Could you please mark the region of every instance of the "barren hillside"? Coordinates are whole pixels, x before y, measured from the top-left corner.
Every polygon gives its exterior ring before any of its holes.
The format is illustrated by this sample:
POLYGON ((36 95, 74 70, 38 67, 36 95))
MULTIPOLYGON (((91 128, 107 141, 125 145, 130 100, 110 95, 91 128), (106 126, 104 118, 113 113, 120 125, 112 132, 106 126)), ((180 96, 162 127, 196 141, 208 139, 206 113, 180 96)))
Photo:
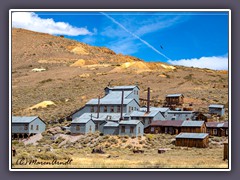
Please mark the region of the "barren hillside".
POLYGON ((135 57, 118 54, 107 48, 103 47, 95 47, 82 43, 61 37, 19 29, 12 29, 12 109, 14 115, 38 115, 47 121, 51 119, 57 119, 68 115, 85 104, 89 99, 97 97, 99 95, 103 96, 103 90, 111 80, 111 86, 120 85, 127 85, 138 84, 140 88, 140 96, 145 99, 147 86, 151 88, 151 99, 158 101, 163 101, 166 94, 175 93, 183 93, 185 96, 185 106, 192 102, 194 110, 201 110, 206 111, 209 104, 212 103, 228 104, 228 72, 224 71, 215 71, 207 69, 194 68, 190 68, 179 66, 173 66, 163 63, 148 63, 135 57))

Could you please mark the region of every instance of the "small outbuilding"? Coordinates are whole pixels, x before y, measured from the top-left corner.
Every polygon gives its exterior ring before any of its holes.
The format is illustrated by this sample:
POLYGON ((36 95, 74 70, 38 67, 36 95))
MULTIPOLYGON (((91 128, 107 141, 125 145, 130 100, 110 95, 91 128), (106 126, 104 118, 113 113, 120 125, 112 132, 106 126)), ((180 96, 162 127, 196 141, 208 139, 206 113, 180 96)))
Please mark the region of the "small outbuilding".
POLYGON ((110 121, 106 123, 103 127, 103 131, 104 135, 118 135, 119 131, 119 124, 116 122, 112 122, 110 121))
POLYGON ((73 134, 84 134, 91 133, 95 132, 95 125, 92 119, 86 119, 76 118, 72 121, 70 129, 72 135, 73 134))
POLYGON ((144 130, 144 126, 141 121, 137 120, 124 120, 119 122, 119 135, 125 135, 138 137, 136 136, 143 136, 144 130))
POLYGON ((12 138, 26 138, 32 135, 33 135, 44 132, 46 128, 46 124, 40 117, 36 116, 28 116, 30 117, 24 116, 25 117, 17 116, 12 116, 12 138))
POLYGON ((178 146, 194 147, 201 148, 207 148, 209 144, 209 135, 206 133, 180 133, 180 134, 176 136, 176 140, 175 145, 178 146))
POLYGON ((182 105, 184 102, 184 95, 182 94, 168 94, 165 99, 165 105, 166 107, 177 106, 182 105))
POLYGON ((223 116, 225 112, 225 110, 224 105, 212 104, 209 106, 209 113, 214 115, 215 114, 216 115, 223 116))

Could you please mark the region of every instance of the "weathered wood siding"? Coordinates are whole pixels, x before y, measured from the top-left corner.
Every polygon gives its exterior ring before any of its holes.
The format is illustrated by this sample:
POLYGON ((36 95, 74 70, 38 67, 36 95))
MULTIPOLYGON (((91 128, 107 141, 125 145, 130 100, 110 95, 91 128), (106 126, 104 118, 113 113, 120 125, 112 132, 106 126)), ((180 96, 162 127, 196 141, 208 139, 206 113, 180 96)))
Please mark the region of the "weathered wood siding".
POLYGON ((207 136, 206 138, 202 139, 193 139, 181 138, 177 138, 175 144, 177 146, 195 147, 200 148, 207 148, 208 146, 209 140, 207 136))

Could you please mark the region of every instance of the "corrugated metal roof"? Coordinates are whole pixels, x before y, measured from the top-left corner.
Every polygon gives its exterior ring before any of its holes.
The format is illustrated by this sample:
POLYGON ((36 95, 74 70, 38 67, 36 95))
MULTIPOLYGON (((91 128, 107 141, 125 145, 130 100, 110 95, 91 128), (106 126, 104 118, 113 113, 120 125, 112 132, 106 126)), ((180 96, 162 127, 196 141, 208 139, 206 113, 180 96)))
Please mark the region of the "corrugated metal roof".
MULTIPOLYGON (((150 107, 150 111, 155 110, 153 111, 157 110, 155 111, 165 112, 169 110, 169 108, 159 107, 150 107)), ((146 107, 142 107, 138 109, 141 111, 147 111, 147 108, 146 107)))
POLYGON ((162 120, 156 120, 158 121, 154 121, 149 125, 152 126, 165 126, 180 127, 182 125, 183 121, 184 120, 164 120, 160 121, 162 120))
POLYGON ((168 111, 168 114, 190 114, 194 113, 194 111, 168 111))
POLYGON ((84 124, 88 122, 89 120, 90 122, 90 118, 88 119, 77 117, 79 118, 74 118, 76 119, 72 120, 72 123, 84 123, 84 124))
POLYGON ((206 125, 206 127, 221 128, 219 127, 228 127, 228 122, 207 122, 206 125))
POLYGON ((210 107, 208 108, 224 108, 224 105, 212 104, 208 106, 210 107))
POLYGON ((12 116, 12 123, 29 123, 33 121, 35 119, 39 117, 37 116, 27 116, 29 117, 25 116, 20 117, 22 116, 12 116))
MULTIPOLYGON (((100 105, 121 105, 121 99, 101 99, 100 101, 100 105)), ((89 105, 97 105, 98 103, 98 99, 92 99, 85 104, 89 105)), ((124 99, 123 104, 126 105, 132 101, 134 99, 124 99)))
POLYGON ((196 139, 203 139, 207 137, 209 135, 206 133, 181 133, 175 137, 177 138, 175 139, 179 138, 183 138, 196 139))
POLYGON ((148 113, 144 111, 132 111, 132 114, 131 112, 130 117, 152 117, 156 116, 159 112, 160 111, 153 110, 148 113))
POLYGON ((120 118, 120 113, 99 113, 99 118, 97 118, 97 113, 86 113, 82 114, 79 118, 89 120, 91 119, 91 115, 92 116, 92 120, 96 121, 100 120, 99 121, 107 120, 118 121, 120 118))
POLYGON ((169 94, 165 97, 177 97, 182 96, 182 94, 169 94))
POLYGON ((201 127, 204 123, 204 121, 184 121, 181 126, 184 127, 201 127))
POLYGON ((118 123, 112 122, 108 121, 110 122, 108 122, 103 126, 106 127, 118 127, 120 125, 118 123))
POLYGON ((139 87, 135 85, 130 85, 132 86, 121 86, 107 87, 110 89, 132 89, 136 87, 139 89, 139 87))
POLYGON ((124 121, 120 121, 119 124, 122 125, 135 125, 141 122, 138 120, 122 120, 124 121))

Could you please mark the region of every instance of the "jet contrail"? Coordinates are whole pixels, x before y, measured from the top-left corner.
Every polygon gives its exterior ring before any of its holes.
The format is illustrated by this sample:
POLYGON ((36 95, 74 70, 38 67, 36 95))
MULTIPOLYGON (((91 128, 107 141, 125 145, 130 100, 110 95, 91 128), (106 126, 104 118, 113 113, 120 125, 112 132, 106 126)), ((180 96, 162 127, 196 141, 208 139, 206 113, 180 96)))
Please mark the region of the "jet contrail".
POLYGON ((102 14, 112 21, 113 22, 119 26, 128 33, 132 35, 134 37, 138 39, 143 43, 156 52, 167 59, 168 60, 172 60, 165 55, 159 51, 147 42, 138 36, 127 29, 121 24, 113 18, 106 14, 107 13, 99 12, 102 14))

